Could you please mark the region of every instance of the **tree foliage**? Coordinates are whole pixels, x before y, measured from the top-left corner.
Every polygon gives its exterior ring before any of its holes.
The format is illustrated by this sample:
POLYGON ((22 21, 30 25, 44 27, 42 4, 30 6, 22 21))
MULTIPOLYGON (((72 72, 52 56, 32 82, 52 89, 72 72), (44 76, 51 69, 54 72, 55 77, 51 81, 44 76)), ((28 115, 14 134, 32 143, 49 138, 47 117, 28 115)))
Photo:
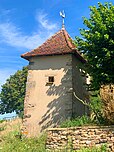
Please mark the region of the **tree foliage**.
POLYGON ((86 66, 88 68, 86 69, 92 78, 92 87, 95 89, 99 89, 101 84, 103 84, 114 83, 114 5, 111 3, 105 3, 104 5, 100 3, 98 3, 98 7, 94 6, 91 6, 90 9, 90 18, 88 19, 84 17, 83 20, 83 22, 86 27, 86 29, 80 29, 80 31, 82 38, 76 37, 75 43, 78 48, 83 54, 86 59, 87 59, 88 63, 86 66))
POLYGON ((0 95, 0 112, 1 114, 14 112, 14 110, 17 114, 21 114, 23 112, 24 102, 25 90, 27 78, 27 71, 28 71, 27 67, 23 67, 23 69, 22 70, 18 70, 14 75, 11 75, 9 79, 7 79, 5 84, 3 86, 2 84, 2 89, 0 95))
POLYGON ((90 101, 91 101, 89 105, 91 112, 90 118, 97 124, 99 125, 103 125, 107 123, 105 117, 103 115, 103 103, 100 96, 100 91, 98 90, 94 90, 96 91, 91 91, 90 96, 90 101))

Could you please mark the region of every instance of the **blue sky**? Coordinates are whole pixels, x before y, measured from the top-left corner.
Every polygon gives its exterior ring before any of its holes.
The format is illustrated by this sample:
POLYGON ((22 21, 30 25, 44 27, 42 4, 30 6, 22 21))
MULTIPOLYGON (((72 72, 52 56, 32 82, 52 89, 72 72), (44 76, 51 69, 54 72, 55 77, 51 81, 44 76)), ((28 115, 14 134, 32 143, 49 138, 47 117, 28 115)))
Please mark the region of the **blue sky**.
MULTIPOLYGON (((85 0, 87 1, 81 0, 0 0, 0 84, 1 86, 10 75, 15 73, 17 70, 22 69, 22 67, 28 64, 28 62, 20 57, 21 54, 39 46, 40 45, 48 38, 56 32, 61 29, 62 20, 60 16, 59 15, 60 10, 64 10, 66 15, 65 22, 65 27, 68 32, 74 40, 75 36, 79 36, 79 28, 83 28, 83 25, 82 16, 89 17, 90 9, 89 11, 89 6, 97 5, 98 2, 97 0, 85 0)), ((105 0, 98 1, 103 3, 106 2, 105 0)), ((112 1, 107 0, 108 3, 112 1)))

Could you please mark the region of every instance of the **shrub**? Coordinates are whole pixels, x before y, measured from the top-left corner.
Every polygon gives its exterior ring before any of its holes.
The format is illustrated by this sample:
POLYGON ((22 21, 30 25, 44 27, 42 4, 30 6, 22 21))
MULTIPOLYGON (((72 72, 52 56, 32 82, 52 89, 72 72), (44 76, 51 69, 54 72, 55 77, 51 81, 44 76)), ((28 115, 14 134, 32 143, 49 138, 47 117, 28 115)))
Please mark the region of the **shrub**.
POLYGON ((103 105, 100 95, 100 91, 99 90, 93 91, 90 93, 90 106, 89 104, 91 112, 90 118, 91 116, 91 120, 93 120, 96 124, 101 125, 106 124, 106 121, 103 115, 103 105))
POLYGON ((110 84, 111 85, 103 85, 100 90, 100 93, 103 104, 103 114, 107 121, 107 124, 114 124, 114 85, 110 84))
POLYGON ((6 120, 0 120, 0 123, 2 123, 6 120))
POLYGON ((88 116, 84 115, 81 117, 74 118, 70 120, 67 120, 60 125, 60 127, 64 128, 67 127, 73 127, 77 126, 90 125, 91 123, 91 125, 95 123, 92 121, 91 120, 88 116))

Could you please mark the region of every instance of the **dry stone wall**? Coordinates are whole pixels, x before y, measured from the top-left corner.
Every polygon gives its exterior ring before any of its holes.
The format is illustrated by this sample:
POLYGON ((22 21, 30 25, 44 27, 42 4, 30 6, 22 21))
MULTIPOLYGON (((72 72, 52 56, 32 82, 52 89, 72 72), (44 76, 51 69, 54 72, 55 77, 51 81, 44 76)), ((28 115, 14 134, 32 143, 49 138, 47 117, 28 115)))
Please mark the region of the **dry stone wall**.
POLYGON ((56 128, 48 129, 47 132, 48 137, 47 138, 46 149, 49 150, 56 150, 66 148, 70 150, 70 149, 75 150, 77 150, 83 147, 87 147, 100 146, 103 144, 106 144, 109 148, 111 152, 114 152, 114 126, 101 126, 103 127, 95 126, 85 127, 65 128, 56 128))

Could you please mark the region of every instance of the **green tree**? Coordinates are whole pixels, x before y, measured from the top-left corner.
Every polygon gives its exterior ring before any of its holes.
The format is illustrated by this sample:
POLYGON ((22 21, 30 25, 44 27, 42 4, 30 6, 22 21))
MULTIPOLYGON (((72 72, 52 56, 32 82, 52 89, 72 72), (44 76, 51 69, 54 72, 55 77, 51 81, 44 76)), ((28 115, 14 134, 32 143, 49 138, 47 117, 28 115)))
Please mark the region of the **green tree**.
POLYGON ((22 116, 23 112, 24 102, 25 90, 27 78, 27 71, 28 71, 27 67, 23 67, 23 69, 22 70, 18 70, 15 74, 10 76, 10 78, 6 80, 6 83, 2 85, 2 89, 0 95, 0 112, 1 114, 14 112, 15 110, 16 114, 17 114, 22 116))
POLYGON ((104 5, 100 3, 98 3, 98 7, 94 6, 91 6, 90 9, 90 18, 88 19, 84 17, 83 18, 83 22, 86 27, 87 28, 81 29, 80 30, 80 31, 82 38, 78 37, 76 37, 75 43, 77 47, 83 54, 87 61, 86 69, 87 71, 90 75, 92 79, 92 86, 90 86, 96 90, 99 89, 102 84, 105 84, 114 83, 114 5, 111 3, 105 3, 104 5))

